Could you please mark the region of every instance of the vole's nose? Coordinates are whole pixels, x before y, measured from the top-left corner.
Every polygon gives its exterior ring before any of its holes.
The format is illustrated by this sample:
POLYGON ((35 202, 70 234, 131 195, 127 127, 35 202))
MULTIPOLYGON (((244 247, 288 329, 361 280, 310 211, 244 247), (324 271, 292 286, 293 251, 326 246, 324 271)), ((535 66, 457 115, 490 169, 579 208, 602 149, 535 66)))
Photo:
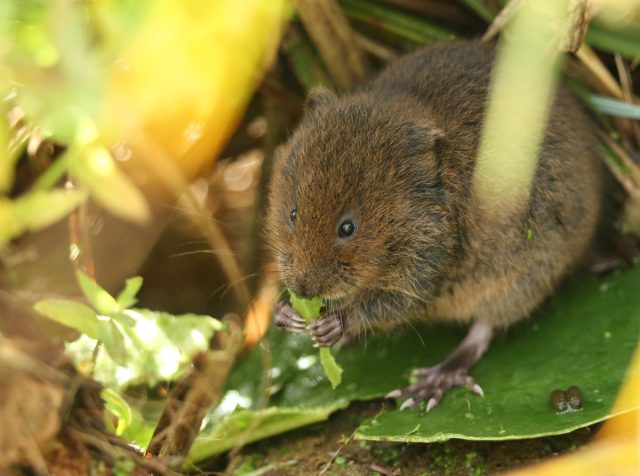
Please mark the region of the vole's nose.
POLYGON ((295 294, 301 297, 306 299, 315 297, 317 294, 317 289, 311 283, 308 279, 302 278, 297 278, 291 287, 295 294))

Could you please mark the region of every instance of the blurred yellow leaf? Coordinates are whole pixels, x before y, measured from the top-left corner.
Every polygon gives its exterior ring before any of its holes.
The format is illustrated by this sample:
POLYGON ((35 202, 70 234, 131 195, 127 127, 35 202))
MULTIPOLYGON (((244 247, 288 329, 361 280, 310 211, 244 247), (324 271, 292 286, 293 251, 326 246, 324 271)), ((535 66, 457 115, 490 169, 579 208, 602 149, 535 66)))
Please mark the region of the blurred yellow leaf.
POLYGON ((92 145, 68 152, 72 155, 69 170, 72 176, 88 189, 92 197, 107 210, 123 218, 138 222, 145 222, 149 217, 149 209, 144 195, 116 165, 108 150, 98 145, 92 145))
POLYGON ((4 109, 0 107, 0 193, 6 192, 12 184, 13 180, 13 165, 14 165, 10 159, 9 148, 9 140, 8 121, 7 121, 4 109))
POLYGON ((584 449, 550 461, 523 469, 507 473, 507 476, 566 476, 570 475, 589 476, 603 476, 607 475, 624 476, 638 476, 640 468, 640 459, 638 451, 637 442, 632 440, 615 440, 589 445, 584 449))
MULTIPOLYGON (((598 432, 595 439, 599 441, 615 439, 616 438, 626 438, 638 441, 640 438, 640 410, 635 410, 618 416, 607 421, 598 432)), ((640 343, 637 348, 625 379, 625 383, 618 396, 612 412, 616 412, 623 411, 630 408, 636 408, 640 407, 640 343)))
MULTIPOLYGON (((234 128, 265 67, 274 55, 289 5, 286 0, 246 0, 239 2, 220 0, 168 0, 153 3, 137 35, 115 63, 111 78, 102 130, 115 139, 122 140, 132 146, 135 157, 143 158, 157 170, 180 170, 187 178, 200 170, 204 164, 213 159, 234 128)), ((172 177, 165 171, 165 179, 172 177)))
POLYGON ((6 244, 12 238, 20 234, 23 230, 19 222, 15 219, 13 211, 12 202, 9 200, 0 198, 0 248, 6 244))

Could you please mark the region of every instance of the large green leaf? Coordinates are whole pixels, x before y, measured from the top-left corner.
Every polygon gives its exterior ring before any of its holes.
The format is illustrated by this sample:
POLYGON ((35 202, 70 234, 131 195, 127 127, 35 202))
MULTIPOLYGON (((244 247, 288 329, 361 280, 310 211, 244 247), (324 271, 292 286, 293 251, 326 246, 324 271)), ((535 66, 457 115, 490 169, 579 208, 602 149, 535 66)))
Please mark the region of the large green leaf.
POLYGON ((239 411, 227 416, 208 432, 197 439, 192 448, 188 459, 193 462, 200 461, 213 454, 217 454, 242 445, 327 419, 330 414, 337 409, 335 405, 331 404, 325 407, 303 408, 283 408, 271 407, 257 412, 245 410, 239 411))
MULTIPOLYGON (((497 336, 486 356, 470 372, 485 390, 485 398, 480 397, 464 389, 456 389, 445 396, 440 405, 428 414, 422 409, 388 411, 362 424, 355 434, 362 439, 429 442, 452 438, 498 440, 535 437, 565 433, 610 417, 613 402, 640 334, 640 267, 602 279, 584 275, 567 284, 530 319, 497 336), (583 392, 583 410, 556 416, 548 406, 549 395, 554 388, 564 389, 576 384, 583 392)), ((466 329, 449 326, 417 326, 386 335, 371 336, 357 344, 341 349, 337 354, 337 361, 344 368, 343 384, 334 391, 324 377, 308 336, 290 335, 274 329, 269 332, 267 342, 271 348, 273 361, 270 405, 314 412, 319 408, 341 408, 350 401, 383 397, 389 390, 406 385, 411 369, 434 364, 444 358, 462 339, 466 329)), ((257 378, 262 372, 260 353, 256 348, 234 371, 229 384, 230 391, 238 395, 237 407, 258 408, 260 391, 257 378)), ((218 431, 215 423, 222 416, 219 409, 211 418, 210 427, 203 432, 202 439, 218 431)))
POLYGON ((362 424, 355 435, 363 439, 429 442, 457 438, 477 440, 493 440, 527 438, 565 433, 603 420, 611 415, 610 411, 640 334, 640 300, 637 291, 640 280, 640 269, 598 283, 594 278, 584 280, 565 289, 563 296, 548 303, 538 317, 499 337, 485 358, 473 369, 472 374, 483 386, 486 396, 479 398, 462 389, 453 390, 443 401, 443 405, 428 414, 418 409, 407 411, 393 410, 362 424), (554 388, 566 389, 574 384, 582 390, 583 410, 559 415, 550 410, 549 395, 554 388))

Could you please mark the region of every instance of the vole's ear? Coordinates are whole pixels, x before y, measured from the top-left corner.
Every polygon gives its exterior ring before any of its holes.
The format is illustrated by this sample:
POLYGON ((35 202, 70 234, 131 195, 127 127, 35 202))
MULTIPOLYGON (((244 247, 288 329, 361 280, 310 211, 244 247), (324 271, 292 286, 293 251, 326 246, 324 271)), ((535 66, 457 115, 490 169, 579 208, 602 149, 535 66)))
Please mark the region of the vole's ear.
POLYGON ((423 154, 429 152, 433 152, 437 153, 442 150, 445 145, 446 137, 443 131, 426 120, 418 120, 405 125, 405 134, 409 141, 408 146, 417 155, 423 154))
POLYGON ((327 104, 333 101, 336 97, 335 93, 326 88, 322 86, 318 86, 313 88, 309 93, 305 102, 305 112, 311 112, 315 110, 320 106, 327 104))

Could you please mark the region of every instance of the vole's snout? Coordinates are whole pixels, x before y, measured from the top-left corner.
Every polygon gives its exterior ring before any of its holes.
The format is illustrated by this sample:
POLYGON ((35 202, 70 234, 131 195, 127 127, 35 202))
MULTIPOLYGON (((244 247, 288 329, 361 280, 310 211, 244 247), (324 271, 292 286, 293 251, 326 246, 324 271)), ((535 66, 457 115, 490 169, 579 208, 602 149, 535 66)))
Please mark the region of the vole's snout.
POLYGON ((318 295, 318 291, 317 287, 311 281, 311 280, 303 276, 294 278, 294 279, 290 286, 295 293, 297 295, 303 298, 312 298, 318 295))

